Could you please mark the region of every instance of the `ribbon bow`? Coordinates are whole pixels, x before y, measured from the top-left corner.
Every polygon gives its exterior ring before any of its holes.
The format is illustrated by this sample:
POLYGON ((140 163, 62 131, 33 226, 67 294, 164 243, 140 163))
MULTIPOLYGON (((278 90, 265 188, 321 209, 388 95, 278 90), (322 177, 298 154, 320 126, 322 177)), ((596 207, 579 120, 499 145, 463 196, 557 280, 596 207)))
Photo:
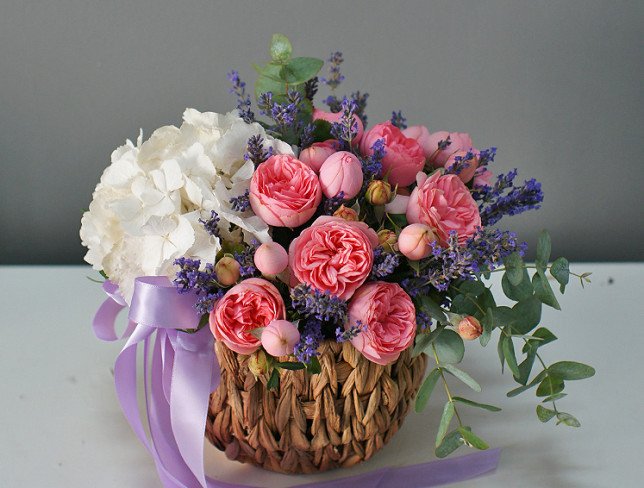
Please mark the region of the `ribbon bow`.
MULTIPOLYGON (((254 488, 247 485, 233 484, 212 479, 205 475, 203 459, 204 434, 210 393, 219 386, 220 370, 214 351, 214 338, 207 327, 192 333, 178 330, 197 330, 199 319, 194 307, 198 298, 193 293, 179 294, 166 276, 146 276, 137 278, 129 311, 129 324, 122 336, 127 340, 115 363, 114 373, 117 396, 125 416, 137 436, 154 460, 158 474, 165 488, 254 488), (143 380, 147 420, 151 437, 146 434, 138 407, 137 350, 143 344, 143 380)), ((309 488, 336 487, 363 487, 396 488, 403 486, 414 488, 428 487, 468 479, 495 469, 498 463, 500 448, 454 458, 409 466, 384 468, 366 473, 337 480, 300 485, 309 488)), ((112 341, 119 339, 115 331, 115 320, 119 312, 127 306, 116 285, 107 280, 102 286, 108 297, 99 308, 94 318, 93 327, 96 336, 101 340, 112 341)))

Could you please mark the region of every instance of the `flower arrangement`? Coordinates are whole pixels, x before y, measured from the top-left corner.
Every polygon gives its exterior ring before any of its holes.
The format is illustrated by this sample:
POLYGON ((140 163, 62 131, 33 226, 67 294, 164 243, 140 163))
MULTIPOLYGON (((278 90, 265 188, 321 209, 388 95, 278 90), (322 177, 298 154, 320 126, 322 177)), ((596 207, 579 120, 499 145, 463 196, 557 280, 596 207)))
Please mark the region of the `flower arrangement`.
MULTIPOLYGON (((271 41, 269 62, 256 67, 255 110, 247 87, 235 70, 229 74, 238 109, 225 115, 186 109, 181 127, 167 126, 115 150, 82 220, 81 240, 88 249, 85 259, 117 286, 127 305, 134 299, 136 277, 151 275, 171 278, 178 294, 193 295, 198 326, 180 332, 187 335, 208 328, 217 344, 218 355, 253 374, 240 383, 261 384, 265 395, 278 395, 297 379, 314 387, 316 376, 328 376, 334 367, 323 351, 346 355, 349 370, 361 361, 364 369, 403 388, 401 377, 393 380, 397 366, 423 359, 415 385, 407 389, 421 412, 438 382, 442 382, 447 396, 435 442, 436 456, 444 457, 463 445, 486 450, 487 444, 463 423, 459 408, 501 409, 450 394, 448 379, 461 381, 477 392, 482 389, 473 377, 458 367, 464 355, 464 341, 477 340, 485 347, 496 334, 501 369, 507 368, 518 385, 508 397, 536 387, 538 419, 578 428, 579 420, 558 408, 566 381, 592 377, 592 367, 568 360, 546 365, 539 352, 557 336, 539 324, 543 305, 560 309, 549 279, 555 279, 562 294, 573 275, 585 284, 589 274, 573 274, 565 257, 551 261, 551 240, 545 231, 539 235, 534 266, 523 262, 526 246, 514 233, 493 227, 504 217, 539 208, 543 195, 540 184, 532 179, 520 182, 516 169, 505 174, 492 173, 497 148, 477 149, 468 133, 430 131, 423 125, 408 126, 401 112, 393 112, 391 120, 367 126, 367 94, 358 92, 340 98, 342 53, 336 52, 329 59, 328 76, 318 76, 325 62, 316 58, 294 57, 288 38, 277 33, 271 41), (514 306, 500 305, 486 280, 502 271, 502 291, 514 306), (315 97, 323 86, 330 90, 324 111, 315 97), (435 364, 420 386, 427 355, 435 364), (535 375, 532 371, 536 362, 543 368, 535 375)), ((232 440, 212 434, 213 443, 229 451, 232 440)), ((216 425, 218 412, 211 407, 209 421, 216 425)), ((211 402, 223 404, 225 391, 211 402)), ((344 371, 345 388, 352 371, 344 371)))

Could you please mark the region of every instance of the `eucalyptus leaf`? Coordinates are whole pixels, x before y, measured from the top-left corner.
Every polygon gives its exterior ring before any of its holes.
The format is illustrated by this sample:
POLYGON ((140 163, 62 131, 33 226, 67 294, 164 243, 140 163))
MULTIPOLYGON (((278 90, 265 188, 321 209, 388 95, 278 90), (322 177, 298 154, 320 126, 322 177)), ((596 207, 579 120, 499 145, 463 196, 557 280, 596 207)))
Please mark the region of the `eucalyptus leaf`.
POLYGON ((552 374, 548 372, 547 376, 542 380, 537 389, 536 394, 538 397, 542 397, 551 396, 561 392, 564 388, 565 384, 562 378, 552 374))
POLYGON ((557 394, 549 396, 543 399, 542 402, 543 403, 553 402, 561 399, 567 396, 567 394, 562 392, 557 394))
POLYGON ((478 309, 474 300, 474 297, 471 297, 465 294, 459 294, 454 296, 451 303, 450 309, 453 313, 465 315, 474 315, 477 313, 478 309))
POLYGON ((331 130, 332 126, 330 122, 320 119, 316 119, 318 120, 313 121, 313 130, 312 134, 314 142, 322 142, 333 138, 331 134, 331 130))
POLYGON ((509 368, 513 374, 515 378, 520 377, 520 371, 518 366, 514 349, 514 345, 512 340, 510 337, 504 336, 502 346, 502 351, 509 368))
POLYGON ((501 411, 501 408, 491 405, 476 402, 471 400, 456 396, 452 397, 453 401, 468 405, 474 407, 484 409, 489 411, 496 412, 501 411))
POLYGON ((531 382, 526 385, 517 388, 510 391, 505 395, 508 397, 512 397, 516 396, 525 391, 532 388, 541 382, 547 375, 547 371, 544 370, 539 373, 531 382))
POLYGON ((469 374, 450 364, 446 364, 442 367, 448 372, 471 388, 473 390, 477 392, 481 392, 481 387, 469 374))
POLYGON ((319 374, 321 371, 321 365, 317 356, 312 356, 310 362, 306 365, 307 371, 310 374, 319 374))
POLYGON ((437 382, 440 377, 440 369, 435 367, 428 375, 425 379, 418 392, 415 403, 415 411, 419 413, 424 410, 428 402, 432 392, 437 382))
POLYGON ((517 302, 528 298, 533 295, 533 291, 527 269, 523 269, 523 277, 520 284, 516 286, 511 283, 506 272, 502 278, 502 289, 505 295, 510 299, 517 302))
POLYGON ((433 343, 442 332, 445 328, 439 326, 432 331, 428 334, 421 334, 417 336, 415 345, 412 352, 412 356, 415 357, 425 352, 428 347, 433 343))
POLYGON ((542 303, 534 296, 533 296, 515 304, 512 309, 513 313, 516 318, 512 325, 512 331, 521 334, 527 334, 538 325, 541 319, 542 303))
POLYGON ((527 355, 524 361, 519 364, 519 375, 516 379, 518 383, 525 385, 527 382, 531 373, 534 363, 536 355, 536 351, 530 350, 527 355))
POLYGON ((536 413, 538 417, 541 422, 545 423, 552 419, 556 414, 557 413, 553 410, 546 408, 541 405, 537 405, 536 409, 536 413))
POLYGON ((580 427, 581 423, 572 415, 568 413, 563 412, 559 412, 557 415, 557 419, 558 419, 557 425, 561 424, 562 423, 565 425, 572 427, 580 427))
POLYGON ((467 444, 477 449, 481 450, 485 450, 489 448, 488 444, 477 436, 472 432, 462 427, 460 427, 457 429, 467 444))
POLYGON ((301 84, 316 76, 322 67, 324 63, 321 59, 306 57, 298 57, 290 60, 280 71, 280 78, 289 84, 301 84))
POLYGON ((443 364, 454 364, 458 363, 463 359, 464 353, 464 345, 463 340, 457 333, 450 329, 446 329, 436 338, 434 345, 439 361, 443 364))
POLYGON ((506 306, 499 306, 492 309, 493 319, 494 323, 496 327, 503 327, 512 326, 517 319, 516 315, 513 309, 506 306))
POLYGON ((436 438, 435 447, 438 447, 442 442, 444 438, 450 423, 454 415, 455 411, 454 405, 451 401, 447 401, 445 405, 442 413, 437 434, 436 438))
POLYGON ((502 375, 504 372, 505 358, 503 350, 504 334, 501 333, 497 344, 497 351, 498 355, 501 365, 501 369, 502 375))
POLYGON ((536 259, 535 263, 538 269, 543 271, 547 268, 550 257, 551 251, 551 238, 546 230, 542 230, 538 237, 536 253, 536 259))
POLYGON ((416 299, 419 304, 420 308, 427 313, 433 318, 441 323, 445 324, 449 323, 447 317, 442 307, 431 298, 425 295, 421 295, 416 299))
POLYGON ((482 328, 483 326, 483 331, 479 339, 481 345, 484 347, 488 344, 491 338, 491 333, 494 328, 494 323, 492 309, 488 308, 486 315, 482 318, 481 322, 482 328))
POLYGON ((439 458, 443 458, 447 456, 464 444, 463 439, 460 433, 456 430, 446 435, 441 443, 435 450, 435 455, 439 458))
POLYGON ((570 274, 569 267, 569 263, 567 259, 563 257, 559 257, 552 264, 550 268, 550 274, 557 280, 560 285, 560 292, 564 294, 565 287, 568 283, 570 274))
POLYGON ((595 374, 595 369, 585 364, 572 361, 561 361, 551 365, 548 369, 550 372, 560 377, 564 380, 579 380, 591 377, 595 374))
POLYGON ((532 284, 536 297, 543 303, 557 310, 561 310, 560 305, 543 271, 539 270, 539 272, 534 275, 532 279, 532 284))
POLYGON ((512 285, 517 286, 520 284, 523 279, 524 273, 523 275, 524 264, 522 259, 520 255, 516 252, 511 254, 504 259, 504 264, 506 269, 505 273, 508 277, 509 280, 512 285))
POLYGON ((274 33, 272 37, 270 45, 270 55, 272 60, 277 63, 284 63, 288 61, 291 56, 292 52, 292 46, 290 40, 284 34, 274 33))
POLYGON ((527 337, 528 341, 523 347, 523 353, 527 353, 529 349, 535 350, 544 345, 557 340, 557 337, 548 329, 544 327, 540 327, 533 332, 532 336, 527 337))
POLYGON ((478 297, 487 289, 483 283, 477 280, 465 280, 460 282, 457 286, 461 293, 469 295, 473 297, 478 297))

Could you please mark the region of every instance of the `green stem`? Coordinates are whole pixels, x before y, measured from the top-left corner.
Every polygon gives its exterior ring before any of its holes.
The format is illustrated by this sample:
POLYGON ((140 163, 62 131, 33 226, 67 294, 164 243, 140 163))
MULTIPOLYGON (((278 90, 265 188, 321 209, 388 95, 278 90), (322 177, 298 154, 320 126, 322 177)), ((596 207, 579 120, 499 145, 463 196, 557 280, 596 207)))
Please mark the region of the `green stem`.
MULTIPOLYGON (((501 267, 490 271, 488 272, 493 273, 502 271, 506 271, 505 267, 501 267)), ((572 275, 578 278, 582 279, 584 277, 571 271, 569 271, 570 275, 572 275)), ((528 269, 538 269, 537 266, 524 265, 523 268, 528 269)), ((551 265, 546 267, 546 270, 549 270, 551 267, 551 265)))
POLYGON ((434 344, 432 344, 432 348, 435 361, 439 369, 445 391, 448 398, 448 401, 454 405, 454 412, 458 421, 459 427, 463 427, 463 425, 459 414, 454 402, 447 382, 439 359, 434 344))

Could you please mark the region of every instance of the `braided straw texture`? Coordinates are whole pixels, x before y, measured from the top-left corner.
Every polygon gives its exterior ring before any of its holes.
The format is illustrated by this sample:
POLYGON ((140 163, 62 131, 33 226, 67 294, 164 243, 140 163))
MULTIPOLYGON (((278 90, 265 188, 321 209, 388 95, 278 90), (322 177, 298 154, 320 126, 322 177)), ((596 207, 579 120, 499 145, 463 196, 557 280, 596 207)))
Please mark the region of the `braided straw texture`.
POLYGON ((221 384, 211 396, 206 428, 206 437, 230 458, 282 473, 313 473, 341 467, 349 467, 368 459, 386 443, 397 432, 407 413, 422 381, 426 366, 426 355, 411 358, 411 349, 404 351, 396 362, 387 366, 381 366, 369 361, 348 342, 325 341, 319 348, 321 373, 312 376, 303 371, 280 370, 280 392, 266 389, 267 378, 263 375, 256 379, 247 366, 249 357, 233 352, 220 342, 216 342, 216 352, 221 368, 221 384))

